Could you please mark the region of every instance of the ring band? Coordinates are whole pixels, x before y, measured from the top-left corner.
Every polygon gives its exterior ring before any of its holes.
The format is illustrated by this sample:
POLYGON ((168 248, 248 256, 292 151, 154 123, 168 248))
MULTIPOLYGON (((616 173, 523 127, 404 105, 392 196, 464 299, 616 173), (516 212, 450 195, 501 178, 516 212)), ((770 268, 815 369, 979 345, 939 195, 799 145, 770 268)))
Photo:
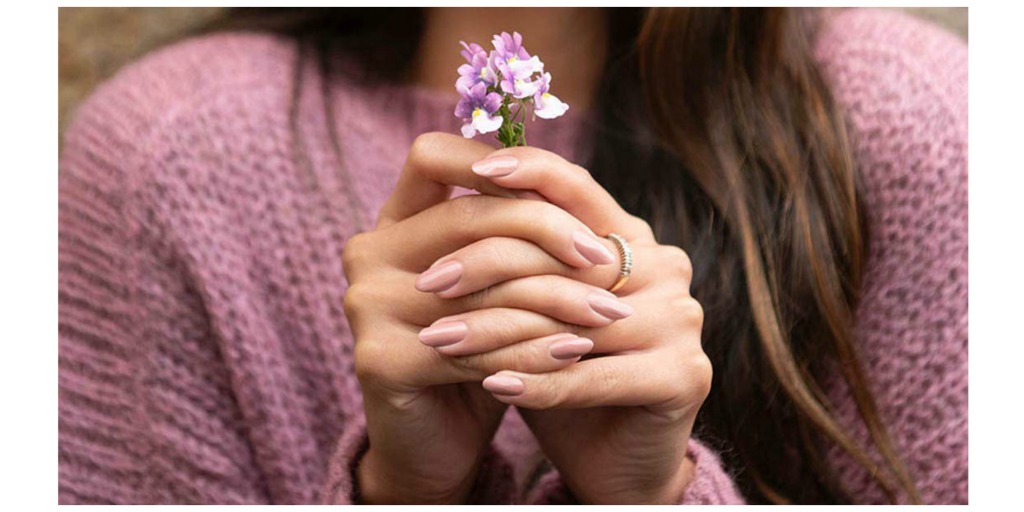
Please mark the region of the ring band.
POLYGON ((608 290, 613 293, 623 287, 629 279, 632 268, 632 251, 630 246, 622 236, 614 233, 610 233, 605 237, 611 240, 616 244, 621 262, 619 275, 618 279, 608 290))

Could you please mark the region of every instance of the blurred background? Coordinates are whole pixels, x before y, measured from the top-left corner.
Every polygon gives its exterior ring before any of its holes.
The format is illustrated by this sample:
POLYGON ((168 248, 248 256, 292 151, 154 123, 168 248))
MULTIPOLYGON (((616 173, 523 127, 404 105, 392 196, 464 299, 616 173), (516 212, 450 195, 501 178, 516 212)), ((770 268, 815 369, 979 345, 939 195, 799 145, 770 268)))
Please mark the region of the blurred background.
MULTIPOLYGON (((96 85, 112 75, 122 66, 154 48, 177 39, 223 14, 222 8, 65 8, 59 8, 59 135, 63 133, 77 105, 86 98, 96 85)), ((904 10, 945 27, 966 40, 968 36, 968 8, 909 8, 904 10)))

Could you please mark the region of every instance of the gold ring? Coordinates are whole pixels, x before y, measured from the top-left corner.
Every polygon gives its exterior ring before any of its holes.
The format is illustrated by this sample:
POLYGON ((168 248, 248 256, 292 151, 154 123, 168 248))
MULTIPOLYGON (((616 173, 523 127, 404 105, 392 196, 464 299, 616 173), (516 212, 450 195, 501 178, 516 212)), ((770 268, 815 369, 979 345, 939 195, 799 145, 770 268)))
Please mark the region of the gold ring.
POLYGON ((618 280, 607 290, 613 293, 623 287, 629 279, 632 268, 632 251, 630 246, 622 236, 614 233, 610 233, 606 237, 614 242, 617 246, 621 264, 618 280))

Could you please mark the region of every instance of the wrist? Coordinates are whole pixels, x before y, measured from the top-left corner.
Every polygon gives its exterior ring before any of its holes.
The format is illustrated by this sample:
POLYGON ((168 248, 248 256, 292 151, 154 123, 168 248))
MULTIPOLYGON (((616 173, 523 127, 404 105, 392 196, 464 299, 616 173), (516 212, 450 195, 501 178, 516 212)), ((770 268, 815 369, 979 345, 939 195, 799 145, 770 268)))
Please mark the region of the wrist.
POLYGON ((406 470, 392 468, 371 448, 366 452, 356 468, 356 485, 358 489, 361 504, 458 504, 466 502, 471 492, 476 473, 476 467, 458 483, 443 482, 433 478, 414 477, 406 470))
POLYGON ((578 486, 574 486, 563 480, 572 491, 580 503, 597 505, 614 504, 635 504, 654 505, 677 504, 682 503, 687 489, 696 474, 696 462, 685 452, 675 472, 656 483, 651 478, 639 485, 631 485, 628 490, 612 491, 606 486, 602 486, 598 492, 589 492, 578 486))
POLYGON ((686 453, 681 464, 678 472, 674 476, 660 494, 655 497, 653 503, 660 504, 677 504, 682 503, 687 489, 696 472, 696 462, 686 453))

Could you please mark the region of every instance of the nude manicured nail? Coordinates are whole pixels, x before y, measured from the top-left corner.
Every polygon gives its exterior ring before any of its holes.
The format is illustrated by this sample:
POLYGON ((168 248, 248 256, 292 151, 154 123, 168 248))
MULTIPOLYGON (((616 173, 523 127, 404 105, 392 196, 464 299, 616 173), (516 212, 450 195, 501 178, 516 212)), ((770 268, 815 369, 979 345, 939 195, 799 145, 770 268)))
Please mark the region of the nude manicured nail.
POLYGON ((473 172, 479 175, 492 178, 508 176, 518 168, 518 160, 513 157, 506 155, 498 155, 489 157, 472 164, 472 168, 473 172))
POLYGON ((557 341, 551 344, 549 348, 550 354, 553 358, 561 360, 566 360, 578 358, 589 353, 594 347, 594 342, 586 338, 580 338, 576 337, 557 341))
POLYGON ((463 322, 445 322, 447 323, 433 325, 423 329, 419 333, 418 337, 421 342, 428 346, 436 348, 451 345, 463 340, 466 336, 468 332, 468 326, 463 322))
POLYGON ((618 320, 632 315, 635 311, 630 305, 612 296, 607 296, 601 293, 596 292, 589 295, 587 299, 588 303, 592 310, 600 315, 613 320, 618 320))
POLYGON ((616 256, 599 241, 594 237, 582 231, 576 230, 572 236, 575 249, 586 259, 595 265, 610 264, 616 262, 616 256))
POLYGON ((462 275, 463 267, 461 263, 457 261, 449 261, 431 268, 421 274, 417 279, 415 285, 416 289, 423 292, 438 292, 446 290, 457 284, 462 275))
POLYGON ((525 384, 519 379, 514 377, 503 375, 492 375, 483 380, 482 385, 484 389, 494 394, 506 396, 517 396, 521 394, 525 391, 525 384))

